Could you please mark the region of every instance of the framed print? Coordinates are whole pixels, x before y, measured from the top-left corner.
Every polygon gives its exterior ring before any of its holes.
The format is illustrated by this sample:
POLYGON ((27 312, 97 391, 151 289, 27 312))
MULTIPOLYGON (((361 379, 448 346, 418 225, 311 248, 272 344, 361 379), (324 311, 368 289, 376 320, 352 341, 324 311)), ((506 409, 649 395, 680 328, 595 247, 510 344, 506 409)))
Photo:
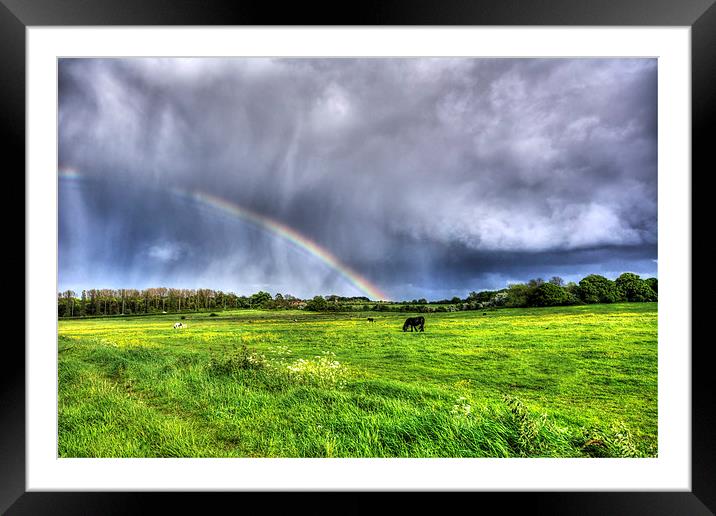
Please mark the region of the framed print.
POLYGON ((706 140, 715 107, 708 77, 715 67, 713 2, 523 6, 488 2, 428 9, 419 4, 365 6, 351 19, 299 10, 270 13, 251 4, 198 9, 161 2, 95 4, 3 1, 4 138, 25 172, 25 347, 3 380, 2 508, 12 514, 139 511, 149 497, 188 503, 183 491, 198 492, 197 504, 218 493, 232 501, 254 492, 319 498, 324 492, 350 493, 359 508, 378 492, 405 492, 420 504, 422 491, 516 500, 551 513, 711 514, 715 507, 707 349, 697 333, 706 310, 691 286, 699 256, 692 251, 702 219, 696 215, 694 181, 712 160, 706 140))

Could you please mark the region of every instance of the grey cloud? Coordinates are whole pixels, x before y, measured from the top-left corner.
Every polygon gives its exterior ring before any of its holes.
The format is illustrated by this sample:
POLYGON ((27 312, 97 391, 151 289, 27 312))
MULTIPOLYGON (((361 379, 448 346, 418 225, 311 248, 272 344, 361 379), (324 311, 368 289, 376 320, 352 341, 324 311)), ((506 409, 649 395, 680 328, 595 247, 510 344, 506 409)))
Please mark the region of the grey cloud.
POLYGON ((171 280, 172 266, 206 280, 212 274, 239 285, 245 276, 255 283, 281 282, 307 291, 350 288, 319 264, 296 267, 297 258, 282 258, 267 235, 255 236, 255 250, 234 242, 229 230, 195 207, 177 208, 166 192, 170 189, 205 191, 283 222, 325 247, 356 271, 396 292, 424 289, 480 288, 459 283, 498 272, 484 269, 485 257, 500 255, 505 279, 514 271, 528 277, 533 256, 549 256, 554 269, 593 266, 624 257, 624 266, 641 264, 629 250, 641 249, 653 260, 657 241, 656 126, 656 59, 441 59, 65 59, 60 62, 59 165, 75 168, 94 180, 93 186, 76 193, 72 206, 60 204, 61 225, 74 216, 95 221, 62 233, 61 256, 93 256, 111 265, 118 275, 153 267, 146 250, 162 245, 182 248, 181 259, 163 261, 157 279, 171 280), (180 213, 149 229, 144 226, 159 205, 180 213), (579 257, 592 249, 601 250, 600 260, 585 264, 579 257), (132 189, 131 212, 116 191, 132 189), (446 262, 447 249, 456 256, 471 258, 446 262), (102 234, 97 221, 116 229, 102 234), (452 275, 435 273, 449 266, 457 271, 452 275), (112 235, 113 252, 106 250, 107 235, 112 235), (409 278, 422 277, 422 286, 409 278))

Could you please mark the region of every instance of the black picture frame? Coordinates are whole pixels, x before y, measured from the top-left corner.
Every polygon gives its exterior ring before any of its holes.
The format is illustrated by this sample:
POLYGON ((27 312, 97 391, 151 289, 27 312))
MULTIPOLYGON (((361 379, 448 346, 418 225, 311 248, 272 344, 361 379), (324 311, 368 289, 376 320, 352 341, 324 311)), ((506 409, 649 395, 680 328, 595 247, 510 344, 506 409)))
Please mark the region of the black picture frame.
MULTIPOLYGON (((697 246, 709 237, 708 216, 695 210, 709 191, 695 187, 715 168, 712 147, 716 93, 712 80, 716 70, 716 0, 609 0, 479 1, 443 0, 363 1, 351 8, 338 2, 326 7, 320 4, 288 3, 280 8, 265 2, 220 2, 187 0, 0 0, 1 112, 0 139, 15 168, 6 167, 6 176, 20 177, 14 170, 25 170, 25 30, 32 26, 177 25, 408 25, 671 26, 691 27, 692 118, 692 278, 706 273, 704 254, 696 253, 697 246)), ((0 511, 9 515, 44 514, 118 514, 150 512, 150 502, 159 502, 165 511, 206 511, 215 504, 227 504, 228 509, 246 510, 258 501, 271 513, 283 503, 304 507, 312 512, 365 512, 378 510, 374 499, 383 493, 342 492, 340 511, 326 502, 325 493, 268 493, 25 492, 25 351, 12 337, 4 342, 0 397, 0 511)), ((716 466, 714 449, 715 405, 710 381, 709 340, 699 337, 707 319, 710 302, 699 302, 692 287, 691 309, 692 319, 692 490, 688 492, 503 492, 449 493, 450 506, 466 503, 475 510, 492 502, 514 509, 516 504, 531 512, 555 514, 692 514, 714 514, 716 510, 716 466)), ((403 513, 410 506, 425 506, 425 495, 435 493, 413 492, 400 494, 403 513)), ((13 253, 7 271, 23 269, 28 275, 24 254, 13 253)), ((24 180, 18 187, 24 192, 24 180)))

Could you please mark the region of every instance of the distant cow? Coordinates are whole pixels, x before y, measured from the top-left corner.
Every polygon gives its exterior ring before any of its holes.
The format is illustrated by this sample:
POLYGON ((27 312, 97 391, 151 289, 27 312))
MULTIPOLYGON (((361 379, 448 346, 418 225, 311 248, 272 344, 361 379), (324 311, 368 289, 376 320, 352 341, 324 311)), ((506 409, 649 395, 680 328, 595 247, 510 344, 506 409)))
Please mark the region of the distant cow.
POLYGON ((173 327, 175 330, 178 329, 184 328, 186 327, 184 323, 178 322, 174 324, 173 327))
POLYGON ((368 320, 366 321, 371 322, 375 322, 375 319, 371 317, 370 317, 366 319, 368 320))
POLYGON ((411 331, 424 331, 424 326, 425 320, 423 316, 419 316, 417 317, 413 317, 407 318, 403 326, 403 330, 405 333, 409 327, 411 331))

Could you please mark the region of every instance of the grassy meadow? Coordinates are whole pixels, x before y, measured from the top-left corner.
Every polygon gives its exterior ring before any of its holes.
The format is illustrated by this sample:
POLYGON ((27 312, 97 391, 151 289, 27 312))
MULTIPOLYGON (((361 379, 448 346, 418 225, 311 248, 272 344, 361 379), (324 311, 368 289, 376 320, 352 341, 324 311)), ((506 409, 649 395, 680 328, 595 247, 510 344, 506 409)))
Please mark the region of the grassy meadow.
POLYGON ((58 456, 63 457, 654 457, 657 453, 657 303, 628 303, 620 304, 422 314, 426 317, 425 332, 401 332, 406 314, 380 312, 319 314, 300 311, 243 311, 185 314, 186 329, 173 330, 177 315, 60 320, 58 346, 58 456))

